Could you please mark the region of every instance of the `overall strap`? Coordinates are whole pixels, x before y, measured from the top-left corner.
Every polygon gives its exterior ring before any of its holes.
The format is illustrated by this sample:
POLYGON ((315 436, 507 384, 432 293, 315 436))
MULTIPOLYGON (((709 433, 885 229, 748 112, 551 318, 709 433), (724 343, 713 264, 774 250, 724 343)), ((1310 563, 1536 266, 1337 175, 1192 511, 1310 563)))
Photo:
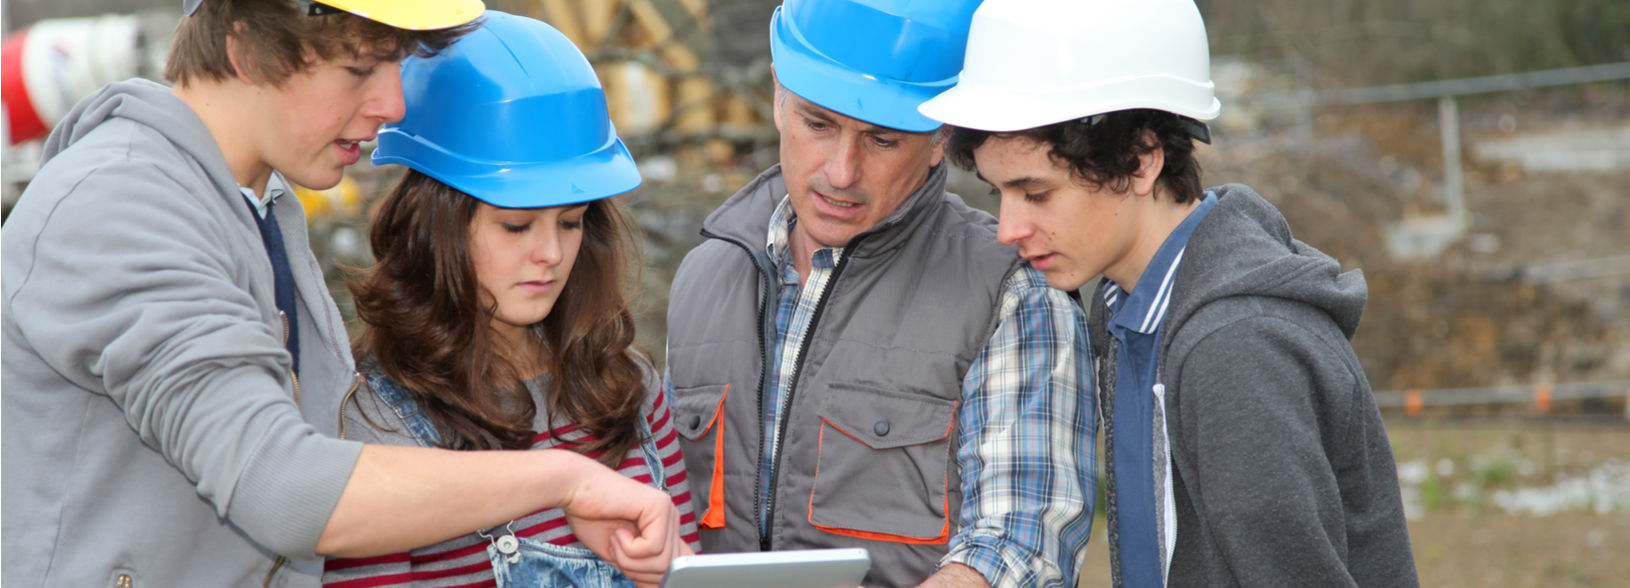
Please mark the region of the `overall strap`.
POLYGON ((419 404, 399 386, 381 372, 375 371, 366 371, 365 377, 376 396, 390 406, 403 421, 409 434, 423 447, 441 447, 441 438, 434 424, 424 412, 419 404))

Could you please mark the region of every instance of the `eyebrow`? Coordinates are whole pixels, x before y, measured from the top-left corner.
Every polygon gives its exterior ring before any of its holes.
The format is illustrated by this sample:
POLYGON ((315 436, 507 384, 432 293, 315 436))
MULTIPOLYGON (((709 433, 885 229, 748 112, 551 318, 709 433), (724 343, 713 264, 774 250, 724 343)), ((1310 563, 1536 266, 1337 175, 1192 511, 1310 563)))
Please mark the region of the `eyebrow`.
POLYGON ((1003 187, 1018 188, 1037 185, 1046 183, 1042 179, 1028 176, 1008 180, 1003 183, 1003 187))
MULTIPOLYGON (((1042 179, 1030 176, 1026 176, 1008 180, 1002 183, 999 187, 1008 188, 1022 188, 1046 183, 1042 179)), ((975 174, 978 179, 996 187, 996 184, 982 175, 982 173, 976 172, 975 174)))
MULTIPOLYGON (((836 124, 835 118, 816 105, 807 101, 795 107, 798 112, 807 117, 814 118, 827 123, 836 124)), ((855 119, 856 123, 863 125, 858 132, 876 135, 909 133, 909 132, 882 126, 855 119)))
POLYGON ((833 118, 823 110, 816 107, 811 103, 805 103, 796 106, 796 110, 804 116, 819 119, 825 122, 832 122, 833 118))

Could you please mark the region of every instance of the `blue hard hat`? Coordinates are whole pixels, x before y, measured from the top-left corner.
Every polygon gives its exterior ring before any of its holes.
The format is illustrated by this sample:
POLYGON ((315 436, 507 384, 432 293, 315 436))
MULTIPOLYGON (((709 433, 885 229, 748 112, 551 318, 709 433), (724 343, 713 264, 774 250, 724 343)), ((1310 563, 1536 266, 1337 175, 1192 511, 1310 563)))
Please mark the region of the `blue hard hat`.
POLYGON ((876 125, 913 132, 923 132, 937 129, 941 124, 918 113, 917 106, 954 85, 961 70, 971 19, 980 0, 786 0, 775 12, 771 22, 771 50, 777 78, 786 89, 822 107, 876 125))
POLYGON ((534 19, 488 9, 481 26, 432 58, 405 58, 401 68, 406 114, 400 122, 382 126, 372 158, 375 164, 403 164, 474 197, 499 207, 526 208, 574 204, 621 194, 637 187, 642 181, 631 155, 618 137, 609 117, 604 92, 589 62, 570 40, 550 25, 534 19))

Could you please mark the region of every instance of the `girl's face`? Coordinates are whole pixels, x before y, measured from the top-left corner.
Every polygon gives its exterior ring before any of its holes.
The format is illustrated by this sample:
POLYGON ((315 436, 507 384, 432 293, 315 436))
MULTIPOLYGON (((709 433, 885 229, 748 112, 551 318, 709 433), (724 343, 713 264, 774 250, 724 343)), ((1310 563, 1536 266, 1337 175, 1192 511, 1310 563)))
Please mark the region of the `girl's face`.
POLYGON ((547 317, 564 288, 581 247, 584 234, 584 219, 589 207, 588 203, 557 207, 520 209, 502 208, 481 202, 472 220, 470 231, 471 253, 478 281, 483 291, 485 303, 497 306, 491 327, 517 349, 524 349, 527 329, 547 317))

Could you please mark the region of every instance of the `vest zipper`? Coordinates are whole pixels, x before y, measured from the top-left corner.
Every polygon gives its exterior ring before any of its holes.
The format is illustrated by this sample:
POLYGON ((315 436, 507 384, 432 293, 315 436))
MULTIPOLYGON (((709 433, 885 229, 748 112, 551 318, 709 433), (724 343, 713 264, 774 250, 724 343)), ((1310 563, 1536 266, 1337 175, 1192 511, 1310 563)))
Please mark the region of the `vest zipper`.
MULTIPOLYGON (((779 286, 779 277, 765 255, 755 253, 754 249, 741 242, 715 234, 704 228, 699 233, 705 238, 715 239, 734 245, 743 250, 764 279, 764 293, 757 312, 759 348, 761 352, 761 367, 757 393, 757 415, 763 415, 764 396, 770 373, 770 354, 767 345, 772 340, 768 332, 774 329, 773 322, 767 322, 768 307, 772 299, 778 298, 779 286)), ((765 527, 762 514, 763 498, 759 492, 760 485, 755 477, 753 484, 754 494, 753 512, 755 519, 755 532, 759 533, 761 546, 769 543, 763 531, 765 527)), ((761 458, 766 440, 762 423, 756 427, 760 436, 759 450, 752 460, 755 464, 761 458)))
MULTIPOLYGON (((801 340, 786 394, 781 400, 781 418, 777 419, 777 433, 773 450, 774 454, 771 464, 768 503, 764 516, 773 525, 776 503, 779 467, 782 457, 783 442, 788 422, 786 416, 796 389, 802 366, 806 358, 809 338, 816 332, 831 292, 841 277, 841 273, 853 256, 845 254, 834 268, 823 289, 804 336, 801 340)), ((772 547, 769 534, 761 534, 760 541, 761 551, 770 551, 772 547)), ((861 235, 854 238, 844 248, 846 252, 852 253, 865 237, 861 235)))
POLYGON ((127 574, 121 574, 117 576, 115 586, 118 588, 133 588, 133 577, 127 574))

